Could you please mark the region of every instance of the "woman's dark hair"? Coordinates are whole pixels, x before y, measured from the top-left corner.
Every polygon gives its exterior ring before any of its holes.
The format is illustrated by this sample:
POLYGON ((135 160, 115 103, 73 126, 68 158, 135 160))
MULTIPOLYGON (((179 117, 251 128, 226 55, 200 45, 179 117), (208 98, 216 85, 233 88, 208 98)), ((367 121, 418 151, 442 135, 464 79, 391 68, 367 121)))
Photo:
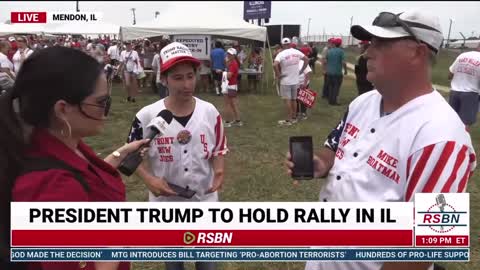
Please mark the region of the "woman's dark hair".
POLYGON ((46 128, 50 126, 50 117, 53 111, 54 104, 59 100, 64 100, 71 104, 80 104, 85 98, 93 93, 96 82, 102 71, 100 64, 92 57, 78 50, 56 46, 40 50, 35 52, 23 62, 22 68, 17 75, 13 88, 0 96, 0 153, 0 211, 0 263, 3 259, 2 250, 5 244, 9 248, 10 228, 10 202, 12 198, 11 192, 16 178, 22 166, 23 154, 28 143, 24 138, 24 130, 13 107, 14 100, 18 100, 21 120, 35 128, 46 128))
POLYGON ((223 48, 223 46, 221 42, 220 41, 216 41, 215 44, 215 48, 223 48))

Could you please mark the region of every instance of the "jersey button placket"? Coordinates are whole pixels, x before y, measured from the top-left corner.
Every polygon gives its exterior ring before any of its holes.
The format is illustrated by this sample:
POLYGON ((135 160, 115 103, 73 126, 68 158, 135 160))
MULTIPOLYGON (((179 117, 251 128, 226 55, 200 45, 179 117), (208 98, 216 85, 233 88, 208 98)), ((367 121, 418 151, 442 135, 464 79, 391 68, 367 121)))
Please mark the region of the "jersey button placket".
POLYGON ((191 150, 189 146, 189 144, 183 146, 181 152, 183 163, 184 168, 184 172, 185 174, 189 172, 191 168, 190 167, 191 162, 189 152, 190 154, 191 150))

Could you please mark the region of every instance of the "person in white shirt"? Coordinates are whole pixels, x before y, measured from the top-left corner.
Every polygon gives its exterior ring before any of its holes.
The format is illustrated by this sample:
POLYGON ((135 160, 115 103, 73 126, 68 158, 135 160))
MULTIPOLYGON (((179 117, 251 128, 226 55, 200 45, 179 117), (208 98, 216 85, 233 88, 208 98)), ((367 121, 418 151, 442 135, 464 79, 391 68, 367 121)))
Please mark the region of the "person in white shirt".
POLYGON ((13 56, 12 61, 13 59, 14 71, 17 75, 19 71, 22 64, 33 52, 28 46, 27 39, 24 37, 18 37, 16 40, 17 45, 18 49, 16 52, 13 56))
MULTIPOLYGON (((315 177, 327 177, 319 195, 320 202, 413 202, 416 193, 460 193, 464 192, 476 166, 476 157, 471 138, 460 119, 438 91, 434 89, 431 80, 431 67, 443 40, 439 18, 417 11, 396 14, 385 12, 380 13, 372 25, 355 25, 351 27, 351 35, 358 40, 370 40, 371 44, 366 53, 369 65, 367 79, 375 85, 376 89, 359 96, 351 102, 343 118, 328 136, 324 146, 313 159, 315 177)), ((358 261, 354 262, 320 261, 311 261, 306 264, 305 270, 390 270, 397 269, 422 270, 433 269, 433 262, 400 262, 358 261)), ((288 152, 286 164, 289 175, 294 167, 288 152)))
POLYGON ((126 50, 122 52, 120 57, 121 65, 120 69, 124 77, 124 81, 128 97, 127 98, 127 102, 136 102, 135 98, 138 93, 137 73, 140 65, 139 60, 140 60, 137 51, 133 50, 130 42, 126 42, 126 50))
POLYGON ((453 109, 456 111, 463 122, 468 128, 476 122, 477 113, 479 109, 480 89, 480 44, 475 51, 466 52, 459 55, 449 69, 449 80, 451 80, 451 89, 449 98, 449 102, 453 109))
POLYGON ((287 119, 278 121, 278 124, 283 125, 291 125, 297 122, 296 114, 297 108, 297 93, 299 81, 299 74, 302 74, 308 65, 308 57, 298 50, 291 48, 290 47, 291 42, 289 38, 283 38, 281 43, 284 49, 275 57, 274 64, 275 77, 280 86, 280 96, 285 100, 287 111, 287 119), (300 60, 303 60, 303 66, 299 71, 298 67, 300 60))
MULTIPOLYGON (((304 70, 302 74, 299 75, 299 91, 302 87, 304 89, 309 87, 311 72, 312 74, 312 70, 309 64, 304 70)), ((297 101, 297 119, 301 120, 305 120, 308 118, 307 113, 307 108, 301 101, 297 101)), ((303 61, 302 59, 299 63, 299 69, 300 71, 303 66, 303 61)))
POLYGON ((87 53, 91 52, 92 48, 93 48, 93 44, 91 39, 88 39, 88 44, 86 45, 86 49, 87 53))
POLYGON ((164 48, 166 46, 166 42, 161 42, 161 43, 158 48, 157 46, 156 48, 156 52, 153 58, 152 63, 152 70, 154 71, 155 83, 156 88, 160 98, 164 98, 168 96, 169 95, 168 90, 168 89, 164 84, 161 79, 161 72, 160 49, 163 45, 164 48))
POLYGON ((0 41, 0 71, 5 73, 9 75, 11 79, 15 79, 15 75, 13 63, 8 59, 7 55, 11 47, 9 42, 7 41, 0 41))
POLYGON ((119 53, 119 49, 117 45, 117 41, 114 40, 109 48, 108 47, 107 53, 110 59, 110 63, 112 66, 116 66, 119 60, 120 55, 119 53))

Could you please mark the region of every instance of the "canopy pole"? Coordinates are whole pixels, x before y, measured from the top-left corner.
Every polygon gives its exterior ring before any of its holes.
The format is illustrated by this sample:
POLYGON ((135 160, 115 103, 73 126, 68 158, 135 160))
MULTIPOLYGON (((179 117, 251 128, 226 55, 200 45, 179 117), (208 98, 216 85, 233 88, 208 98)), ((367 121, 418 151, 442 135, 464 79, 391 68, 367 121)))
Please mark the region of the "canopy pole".
MULTIPOLYGON (((263 53, 262 74, 263 81, 262 85, 262 89, 265 85, 267 86, 266 89, 268 89, 269 85, 268 79, 266 75, 265 69, 265 65, 266 49, 266 43, 264 39, 263 46, 263 53)), ((262 93, 264 92, 263 90, 262 93)))
MULTIPOLYGON (((273 84, 275 85, 275 74, 273 66, 273 60, 274 62, 272 51, 271 53, 271 48, 268 35, 268 31, 267 34, 267 43, 269 50, 270 56, 271 58, 272 68, 273 82, 274 80, 273 84)), ((279 96, 279 91, 277 88, 277 93, 279 96)), ((267 82, 267 86, 268 88, 268 84, 267 82)))

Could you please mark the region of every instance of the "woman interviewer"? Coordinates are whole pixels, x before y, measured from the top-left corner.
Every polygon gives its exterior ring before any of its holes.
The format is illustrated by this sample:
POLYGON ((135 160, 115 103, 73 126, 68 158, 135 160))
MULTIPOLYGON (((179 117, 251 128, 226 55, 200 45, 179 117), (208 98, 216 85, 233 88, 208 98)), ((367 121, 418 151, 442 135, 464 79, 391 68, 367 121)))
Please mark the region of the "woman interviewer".
MULTIPOLYGON (((23 64, 12 90, 0 96, 0 152, 0 187, 1 218, 1 243, 8 248, 10 223, 10 201, 126 201, 125 187, 119 174, 116 169, 125 156, 147 142, 143 140, 124 145, 103 160, 98 157, 92 149, 83 142, 83 138, 98 135, 102 129, 110 108, 111 100, 106 78, 100 65, 95 59, 80 51, 58 46, 34 52, 23 64), (46 168, 38 168, 39 164, 46 164, 46 168), (27 132, 26 126, 30 126, 32 132, 27 132), (59 162, 67 166, 62 168, 58 166, 59 162), (36 170, 31 168, 32 164, 37 166, 36 170), (19 112, 18 117, 15 110, 19 112)), ((24 265, 8 265, 0 269, 11 269, 15 267, 23 267, 27 269, 55 270, 86 269, 129 269, 129 264, 110 262, 103 263, 65 262, 53 263, 43 262, 24 265)), ((7 263, 4 254, 0 258, 2 263, 7 263)))

